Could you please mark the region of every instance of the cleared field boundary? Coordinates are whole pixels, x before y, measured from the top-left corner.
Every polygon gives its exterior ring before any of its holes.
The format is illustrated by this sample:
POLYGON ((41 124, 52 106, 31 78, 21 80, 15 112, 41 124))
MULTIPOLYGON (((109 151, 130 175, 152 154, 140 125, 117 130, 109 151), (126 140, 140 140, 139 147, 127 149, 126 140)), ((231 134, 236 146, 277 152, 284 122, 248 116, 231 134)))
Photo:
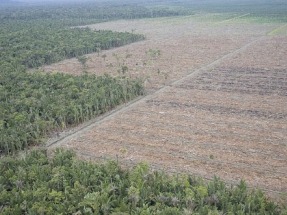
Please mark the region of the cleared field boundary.
POLYGON ((273 36, 278 34, 282 29, 287 28, 287 24, 286 24, 279 26, 279 27, 274 29, 268 33, 266 34, 269 36, 273 36))
POLYGON ((220 24, 224 23, 237 19, 250 15, 250 13, 246 13, 246 14, 241 15, 228 19, 218 22, 215 24, 220 24))
MULTIPOLYGON (((82 158, 87 158, 90 160, 102 160, 103 162, 107 161, 116 160, 117 164, 118 163, 126 164, 123 166, 127 166, 127 167, 136 165, 138 162, 131 160, 120 160, 117 158, 112 158, 97 156, 89 154, 91 153, 85 152, 77 152, 78 155, 84 157, 82 158)), ((170 174, 187 174, 185 173, 180 171, 176 171, 176 169, 164 169, 159 165, 153 164, 149 164, 149 165, 153 171, 162 171, 166 172, 170 174)), ((250 189, 258 188, 268 193, 272 193, 278 195, 283 195, 287 194, 287 192, 269 189, 270 188, 260 187, 248 186, 248 183, 247 186, 250 189)), ((234 180, 224 180, 225 184, 226 183, 230 186, 236 186, 238 183, 238 181, 234 180)), ((200 177, 207 181, 211 181, 215 178, 214 177, 210 177, 199 175, 193 175, 196 177, 200 177)), ((209 161, 207 158, 206 161, 209 161)))
MULTIPOLYGON (((254 172, 259 172, 257 173, 263 172, 267 174, 267 173, 271 176, 275 174, 278 174, 282 176, 286 176, 287 178, 287 172, 277 171, 271 168, 267 169, 265 169, 261 168, 261 166, 257 164, 250 165, 241 163, 233 163, 225 161, 215 161, 217 160, 203 158, 202 156, 194 155, 189 155, 188 153, 180 152, 171 152, 172 155, 178 157, 183 157, 187 160, 192 161, 199 161, 212 164, 217 164, 223 166, 231 166, 238 169, 248 169, 253 171, 254 172)), ((155 149, 147 149, 142 145, 137 145, 136 148, 139 149, 145 150, 151 152, 155 151, 155 149)), ((121 144, 122 147, 132 149, 133 147, 128 144, 122 143, 121 144)), ((117 144, 117 141, 115 140, 112 141, 116 144, 117 144)), ((162 149, 161 152, 166 152, 166 150, 162 149)), ((90 155, 93 157, 94 157, 94 155, 90 155)), ((116 157, 113 158, 116 159, 116 157)))
POLYGON ((198 75, 202 72, 212 68, 220 63, 225 60, 243 51, 257 42, 265 39, 267 36, 262 36, 258 38, 233 51, 232 51, 216 60, 194 71, 192 71, 187 75, 179 79, 168 84, 163 86, 156 91, 152 93, 145 96, 142 96, 130 102, 120 106, 117 108, 101 116, 87 122, 71 130, 65 134, 61 137, 56 139, 54 138, 47 142, 46 147, 55 147, 60 146, 64 142, 77 136, 82 133, 86 132, 88 130, 97 126, 103 122, 110 119, 119 114, 127 110, 140 103, 150 99, 155 95, 165 91, 166 90, 171 87, 181 83, 188 79, 198 75))
MULTIPOLYGON (((244 51, 249 47, 260 41, 261 41, 267 38, 267 36, 262 36, 257 38, 237 49, 230 52, 216 60, 196 70, 191 71, 189 74, 175 81, 169 83, 163 86, 156 91, 150 94, 145 95, 137 98, 130 102, 122 105, 115 109, 101 116, 91 120, 81 125, 74 128, 59 138, 55 138, 50 140, 46 145, 46 147, 51 149, 55 147, 61 147, 62 144, 66 143, 65 146, 71 140, 88 131, 93 128, 97 127, 102 123, 125 112, 141 103, 146 101, 154 97, 154 96, 164 92, 172 87, 182 83, 191 78, 196 76, 205 71, 209 70, 233 56, 240 53, 244 51)), ((107 160, 118 160, 118 157, 110 157, 96 156, 90 152, 84 151, 80 151, 76 153, 81 157, 82 156, 88 159, 107 160)), ((284 191, 273 190, 266 187, 259 187, 264 191, 271 194, 281 194, 285 195, 287 193, 284 191)), ((119 161, 128 166, 136 164, 136 162, 132 160, 121 160, 119 161)), ((164 167, 160 168, 161 167, 157 165, 151 164, 151 168, 157 170, 163 170, 164 167)), ((238 168, 243 168, 254 169, 248 165, 240 164, 238 168)), ((207 180, 212 180, 214 177, 208 177, 200 175, 199 176, 207 180)), ((239 182, 233 181, 226 181, 227 184, 233 185, 239 182)), ((167 172, 172 173, 180 173, 175 170, 167 170, 167 172)), ((282 171, 277 173, 285 175, 282 171)), ((210 160, 206 159, 206 162, 210 162, 210 160)), ((233 164, 233 166, 237 166, 233 164)))

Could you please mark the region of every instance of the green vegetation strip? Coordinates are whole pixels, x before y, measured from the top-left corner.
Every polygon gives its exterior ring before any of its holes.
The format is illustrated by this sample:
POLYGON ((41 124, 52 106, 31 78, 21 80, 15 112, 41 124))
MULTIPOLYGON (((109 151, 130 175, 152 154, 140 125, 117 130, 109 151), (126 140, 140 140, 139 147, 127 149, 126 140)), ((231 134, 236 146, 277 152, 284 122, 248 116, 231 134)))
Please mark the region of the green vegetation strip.
POLYGON ((131 7, 125 6, 113 8, 103 7, 99 8, 94 5, 87 5, 82 6, 76 5, 67 5, 67 7, 50 6, 44 7, 21 7, 1 8, 0 25, 0 154, 9 154, 43 142, 46 136, 52 132, 62 130, 70 126, 83 122, 110 110, 116 106, 143 94, 143 88, 141 80, 131 80, 126 77, 113 78, 107 75, 100 77, 84 74, 80 76, 75 76, 60 74, 47 74, 39 72, 29 73, 27 69, 58 62, 64 59, 75 57, 85 66, 87 59, 84 55, 93 52, 99 52, 104 49, 108 49, 145 39, 143 35, 134 34, 126 32, 94 31, 88 28, 72 28, 68 26, 88 23, 120 18, 125 14, 140 14, 142 7, 131 7), (93 16, 94 12, 102 10, 101 17, 99 13, 93 16), (89 10, 91 13, 82 13, 89 10))
POLYGON ((281 26, 275 29, 268 33, 269 36, 282 35, 286 35, 287 33, 287 24, 283 25, 281 25, 281 26))
POLYGON ((262 192, 257 190, 248 190, 245 183, 241 182, 236 186, 228 187, 217 178, 207 184, 200 179, 187 175, 181 175, 169 176, 161 172, 151 172, 146 164, 139 164, 131 170, 123 170, 114 162, 98 165, 88 162, 77 160, 73 152, 58 149, 52 158, 47 156, 47 151, 33 151, 21 158, 5 157, 0 160, 0 168, 1 172, 0 179, 1 188, 0 193, 0 213, 4 215, 37 214, 122 214, 160 214, 165 215, 200 214, 204 215, 210 214, 286 214, 287 211, 266 198, 262 192))
POLYGON ((1 15, 0 18, 3 22, 26 21, 31 21, 47 23, 54 25, 70 26, 81 25, 98 22, 122 19, 130 19, 149 18, 160 17, 177 16, 192 15, 191 9, 184 6, 159 5, 155 1, 155 4, 140 4, 132 2, 126 2, 119 3, 118 1, 110 2, 83 2, 76 4, 71 3, 69 4, 55 4, 34 6, 12 7, 4 7, 0 8, 1 15))
POLYGON ((131 80, 125 77, 114 78, 107 75, 99 77, 94 75, 83 75, 75 77, 74 76, 57 73, 53 74, 46 74, 39 72, 31 74, 26 72, 6 72, 0 71, 0 147, 1 153, 12 153, 18 150, 24 149, 31 145, 42 143, 43 138, 52 131, 59 129, 63 129, 74 124, 78 124, 101 114, 113 108, 118 105, 143 94, 143 87, 140 80, 131 80))
POLYGON ((10 67, 15 68, 19 70, 19 66, 23 67, 33 68, 48 64, 54 63, 69 58, 76 57, 93 52, 99 52, 100 50, 113 48, 144 39, 143 35, 132 34, 127 32, 95 31, 88 28, 69 28, 72 26, 77 26, 120 19, 148 18, 157 17, 190 15, 191 11, 182 7, 148 7, 139 5, 137 6, 133 4, 115 5, 96 3, 86 3, 81 4, 62 4, 36 6, 8 7, 1 5, 0 10, 0 66, 5 68, 10 67))
MULTIPOLYGON (((124 102, 144 93, 141 80, 132 80, 124 76, 115 78, 107 75, 100 77, 84 74, 77 76, 58 74, 45 74, 40 72, 28 73, 27 69, 60 61, 67 58, 77 57, 84 66, 87 59, 84 54, 120 46, 144 39, 143 35, 105 31, 93 31, 87 28, 72 28, 70 27, 112 20, 187 15, 194 14, 190 11, 196 6, 185 3, 174 6, 166 5, 156 6, 115 5, 75 4, 26 7, 0 7, 0 154, 11 154, 28 147, 43 142, 48 134, 78 124, 101 114, 124 102)), ((151 172, 146 165, 140 165, 129 171, 123 170, 114 162, 103 165, 98 165, 76 160, 73 152, 58 150, 52 158, 47 156, 47 151, 33 151, 21 158, 9 157, 0 157, 0 214, 137 214, 276 214, 287 214, 286 210, 269 201, 260 191, 248 191, 243 181, 236 187, 227 187, 218 178, 207 184, 190 176, 169 176, 160 172, 151 172)), ((240 12, 258 15, 260 21, 272 20, 286 22, 286 6, 273 7, 272 14, 263 15, 266 10, 263 4, 264 13, 259 9, 254 12, 254 7, 249 7, 251 11, 240 8, 240 12)), ((230 15, 239 12, 229 7, 219 7, 220 11, 230 15)), ((213 11, 217 8, 206 4, 213 11)), ((122 74, 127 68, 123 67, 122 74)))
POLYGON ((32 68, 61 61, 62 60, 94 52, 99 52, 99 51, 121 46, 144 39, 143 35, 132 34, 127 32, 122 33, 109 31, 94 31, 88 28, 63 28, 50 28, 46 26, 42 27, 41 26, 22 28, 16 28, 17 26, 12 31, 7 29, 0 35, 0 46, 1 50, 0 55, 0 65, 7 67, 13 65, 24 65, 25 67, 32 68))

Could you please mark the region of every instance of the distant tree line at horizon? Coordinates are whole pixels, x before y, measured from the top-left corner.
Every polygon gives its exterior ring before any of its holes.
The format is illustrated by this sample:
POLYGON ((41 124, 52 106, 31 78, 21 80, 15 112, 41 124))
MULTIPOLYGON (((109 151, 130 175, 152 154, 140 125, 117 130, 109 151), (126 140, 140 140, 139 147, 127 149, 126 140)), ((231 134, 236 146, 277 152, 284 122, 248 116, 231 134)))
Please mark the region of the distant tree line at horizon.
POLYGON ((100 5, 96 3, 90 3, 74 4, 70 4, 60 5, 56 5, 38 6, 8 7, 4 10, 0 10, 1 12, 0 19, 2 22, 19 21, 27 21, 36 20, 49 21, 47 22, 53 21, 53 24, 76 25, 78 23, 87 24, 91 22, 100 22, 113 20, 120 19, 129 19, 150 18, 172 16, 176 16, 191 15, 192 11, 188 8, 182 7, 172 7, 163 5, 159 6, 156 5, 152 6, 147 6, 131 4, 107 5, 100 5), (74 23, 68 22, 70 20, 76 21, 74 23))
POLYGON ((64 6, 59 5, 20 7, 9 7, 5 10, 0 8, 0 64, 12 64, 23 65, 29 68, 38 67, 45 64, 49 64, 57 62, 67 58, 75 57, 96 51, 124 45, 128 43, 138 41, 144 39, 144 35, 131 34, 127 32, 121 33, 106 31, 94 31, 87 28, 70 28, 70 26, 76 26, 118 19, 151 18, 150 17, 172 16, 185 15, 190 14, 190 11, 171 7, 149 7, 130 5, 104 6, 97 6, 97 4, 87 3, 81 4, 68 4, 64 6))
MULTIPOLYGON (((72 28, 58 20, 50 19, 46 22, 39 18, 26 20, 16 19, 4 20, 1 12, 0 27, 0 154, 9 154, 26 149, 30 146, 42 143, 47 135, 56 130, 61 130, 73 125, 78 124, 101 114, 124 102, 143 94, 144 90, 141 80, 132 80, 124 76, 116 78, 107 75, 100 77, 93 75, 83 74, 79 76, 66 75, 58 73, 54 74, 48 74, 36 71, 31 73, 27 68, 36 68, 43 65, 58 62, 67 58, 78 57, 101 50, 117 47, 144 39, 143 35, 125 32, 95 31, 88 28, 72 28)), ((28 15, 30 10, 38 8, 26 8, 28 15)), ((52 17, 54 11, 50 10, 52 17)), ((18 16, 16 11, 14 16, 18 16)))
POLYGON ((236 186, 228 186, 216 178, 208 184, 189 175, 170 176, 162 172, 150 171, 147 165, 141 164, 130 170, 124 170, 115 162, 99 165, 77 160, 74 153, 70 151, 58 150, 51 157, 46 150, 28 150, 33 146, 45 143, 47 135, 76 125, 106 112, 118 105, 144 94, 143 82, 139 79, 133 80, 123 74, 118 77, 90 75, 86 73, 76 76, 59 73, 46 73, 36 70, 32 72, 27 70, 73 57, 85 62, 85 54, 104 49, 116 47, 144 39, 143 35, 105 31, 94 31, 87 28, 70 28, 76 26, 121 19, 148 18, 167 16, 192 15, 191 9, 180 6, 170 6, 163 4, 159 6, 130 5, 98 6, 94 4, 79 4, 60 6, 5 7, 0 8, 0 173, 0 214, 6 215, 37 214, 108 214, 116 215, 133 214, 159 214, 166 215, 193 214, 197 215, 216 214, 287 214, 286 208, 279 206, 268 198, 260 191, 250 191, 243 181, 236 186), (22 150, 28 151, 17 154, 22 150))
POLYGON ((149 7, 131 5, 99 6, 92 4, 68 4, 64 6, 58 6, 4 7, 0 9, 0 116, 0 154, 10 154, 26 148, 43 142, 44 137, 55 130, 60 130, 72 125, 77 124, 103 113, 118 105, 144 93, 143 85, 141 80, 131 80, 124 76, 113 78, 109 76, 97 77, 93 75, 84 74, 76 77, 70 75, 56 74, 48 74, 37 72, 31 73, 26 70, 30 68, 37 68, 43 65, 54 63, 69 58, 77 57, 79 59, 85 54, 117 47, 144 39, 144 36, 127 32, 95 31, 88 28, 81 28, 71 27, 110 20, 123 19, 144 18, 166 16, 185 15, 188 11, 165 7, 149 7))

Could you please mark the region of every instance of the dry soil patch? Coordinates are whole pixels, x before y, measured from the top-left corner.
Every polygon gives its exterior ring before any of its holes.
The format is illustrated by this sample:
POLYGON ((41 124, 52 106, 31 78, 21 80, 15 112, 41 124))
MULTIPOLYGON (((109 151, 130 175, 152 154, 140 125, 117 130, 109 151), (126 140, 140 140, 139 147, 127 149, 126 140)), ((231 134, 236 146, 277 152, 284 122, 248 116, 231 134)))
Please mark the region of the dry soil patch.
MULTIPOLYGON (((125 64, 129 67, 131 76, 148 77, 147 86, 150 91, 155 91, 166 84, 167 86, 108 118, 73 136, 68 137, 51 147, 62 146, 76 150, 82 156, 92 158, 111 158, 127 164, 145 161, 153 167, 175 172, 185 172, 211 178, 216 175, 231 183, 237 182, 242 178, 246 180, 250 186, 260 187, 270 193, 287 192, 287 71, 286 58, 287 38, 283 36, 277 37, 263 36, 279 26, 268 24, 216 23, 202 22, 189 18, 166 23, 161 19, 155 20, 121 21, 93 25, 92 28, 131 31, 146 34, 147 40, 112 50, 103 52, 108 56, 104 59, 96 54, 89 55, 89 72, 98 74, 109 73, 116 75, 117 63, 125 64), (161 55, 152 59, 146 52, 150 49, 160 50, 161 55), (200 68, 194 76, 187 75, 200 68), (213 62, 218 62, 210 67, 204 67, 213 62), (182 81, 168 84, 182 78, 182 81), (126 58, 127 53, 132 55, 126 58)), ((45 67, 46 72, 63 67, 65 72, 79 74, 80 66, 75 60, 69 60, 58 64, 45 67)))

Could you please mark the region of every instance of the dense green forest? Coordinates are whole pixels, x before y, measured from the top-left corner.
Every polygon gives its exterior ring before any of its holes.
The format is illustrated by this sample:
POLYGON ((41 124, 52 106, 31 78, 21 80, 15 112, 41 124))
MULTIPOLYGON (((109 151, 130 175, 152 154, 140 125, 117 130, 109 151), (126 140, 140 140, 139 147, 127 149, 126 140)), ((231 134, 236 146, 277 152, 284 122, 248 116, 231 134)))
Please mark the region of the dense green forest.
POLYGON ((125 19, 148 18, 173 16, 189 15, 193 13, 190 9, 183 6, 179 7, 171 7, 168 5, 152 5, 148 6, 139 4, 138 3, 128 4, 116 2, 102 4, 90 2, 91 3, 82 3, 66 4, 62 5, 60 4, 44 6, 43 5, 39 6, 6 7, 1 10, 0 19, 4 22, 10 22, 19 21, 19 22, 35 20, 39 21, 39 20, 58 25, 71 25, 69 26, 81 25, 91 23, 107 21, 119 19, 125 19))
POLYGON ((18 31, 4 33, 0 39, 0 45, 1 49, 0 56, 0 65, 23 65, 29 68, 34 68, 45 64, 49 64, 57 62, 67 58, 70 58, 98 51, 99 50, 104 50, 124 45, 126 44, 144 39, 144 35, 139 35, 128 33, 121 33, 109 31, 93 31, 88 28, 68 28, 64 29, 58 28, 53 28, 38 26, 34 26, 29 28, 25 28, 18 31))
POLYGON ((59 150, 52 156, 48 156, 46 151, 20 152, 32 146, 42 144, 47 136, 54 131, 60 131, 70 126, 80 124, 144 93, 144 89, 141 80, 132 80, 123 74, 118 77, 89 75, 84 72, 80 77, 58 73, 47 74, 36 70, 32 72, 28 69, 74 57, 82 60, 85 54, 124 45, 144 39, 144 35, 106 31, 93 31, 87 28, 77 28, 76 26, 119 19, 149 18, 167 16, 191 15, 194 4, 187 4, 182 1, 173 1, 169 4, 158 0, 159 5, 154 5, 151 0, 147 5, 130 3, 102 4, 96 3, 30 6, 9 4, 0 6, 0 169, 0 214, 119 214, 257 214, 287 214, 284 210, 268 199, 259 191, 250 191, 243 182, 233 187, 227 186, 217 178, 208 183, 187 175, 168 176, 166 173, 150 171, 147 165, 141 164, 130 170, 124 170, 115 162, 99 165, 77 160, 73 152, 59 150))
POLYGON ((81 61, 83 55, 124 45, 144 39, 144 35, 140 35, 127 32, 95 31, 88 28, 79 28, 75 26, 118 19, 147 18, 163 16, 173 16, 190 14, 189 10, 163 6, 157 7, 149 7, 133 4, 113 5, 90 3, 74 4, 59 4, 27 6, 23 5, 11 6, 4 6, 0 8, 0 108, 0 154, 14 153, 18 150, 26 148, 30 145, 39 144, 44 137, 55 130, 63 129, 71 125, 77 124, 103 113, 120 104, 143 94, 143 88, 140 80, 130 80, 126 77, 113 78, 108 76, 98 77, 85 74, 78 77, 59 74, 51 75, 38 72, 30 73, 27 69, 58 62, 64 59, 76 57, 81 61))
POLYGON ((86 74, 78 77, 59 74, 51 75, 40 73, 28 73, 27 68, 36 68, 45 64, 51 64, 69 58, 78 57, 90 53, 123 45, 145 39, 143 35, 134 34, 126 32, 121 33, 109 31, 94 31, 87 28, 76 28, 71 26, 82 25, 116 19, 126 19, 165 16, 185 15, 188 11, 182 10, 177 10, 166 7, 148 7, 132 5, 117 5, 113 6, 91 3, 74 4, 39 6, 20 6, 0 8, 0 112, 0 153, 12 153, 27 146, 39 143, 44 136, 55 129, 62 129, 73 124, 77 124, 100 114, 143 93, 143 88, 140 80, 130 80, 126 77, 114 78, 108 76, 97 77, 86 74))
POLYGON ((76 77, 60 74, 46 74, 38 72, 31 73, 26 70, 30 68, 36 68, 42 65, 57 62, 67 58, 78 57, 89 53, 120 46, 144 39, 144 36, 126 32, 122 33, 109 31, 93 31, 88 28, 70 28, 72 26, 123 18, 141 18, 145 17, 179 15, 181 12, 159 8, 150 9, 140 6, 115 6, 111 7, 105 6, 98 7, 93 4, 73 5, 58 6, 9 7, 1 9, 0 24, 0 103, 0 153, 13 153, 28 146, 41 143, 44 137, 53 131, 64 129, 69 126, 83 122, 107 111, 120 104, 143 94, 143 88, 140 80, 131 80, 125 76, 114 78, 108 76, 98 77, 86 74, 76 77))
POLYGON ((143 94, 143 88, 140 80, 133 80, 123 77, 113 78, 107 75, 102 77, 84 74, 80 76, 76 77, 59 73, 52 74, 17 72, 5 72, 1 71, 0 76, 0 148, 1 152, 8 153, 12 153, 20 149, 24 149, 31 144, 37 144, 41 142, 43 136, 56 129, 63 129, 74 124, 78 124, 101 114, 111 109, 120 104, 143 94))
POLYGON ((176 6, 180 7, 184 7, 191 10, 195 13, 198 12, 215 13, 248 14, 248 18, 253 18, 264 19, 264 21, 269 20, 273 22, 287 22, 287 0, 204 0, 200 1, 194 0, 179 0, 177 1, 169 0, 164 2, 163 4, 176 6))
POLYGON ((116 215, 133 214, 147 215, 152 214, 172 215, 193 214, 203 215, 212 214, 216 215, 223 214, 285 214, 280 208, 266 198, 262 192, 248 190, 246 185, 243 181, 238 186, 229 187, 217 178, 207 184, 200 180, 187 175, 181 175, 169 176, 162 172, 151 171, 146 164, 141 164, 130 170, 123 170, 116 162, 109 162, 105 164, 97 165, 89 162, 77 160, 72 152, 58 149, 53 157, 47 156, 47 151, 33 151, 22 158, 17 159, 6 157, 0 161, 0 169, 2 173, 0 177, 1 190, 0 201, 0 213, 4 215, 37 214, 110 214, 116 215))

